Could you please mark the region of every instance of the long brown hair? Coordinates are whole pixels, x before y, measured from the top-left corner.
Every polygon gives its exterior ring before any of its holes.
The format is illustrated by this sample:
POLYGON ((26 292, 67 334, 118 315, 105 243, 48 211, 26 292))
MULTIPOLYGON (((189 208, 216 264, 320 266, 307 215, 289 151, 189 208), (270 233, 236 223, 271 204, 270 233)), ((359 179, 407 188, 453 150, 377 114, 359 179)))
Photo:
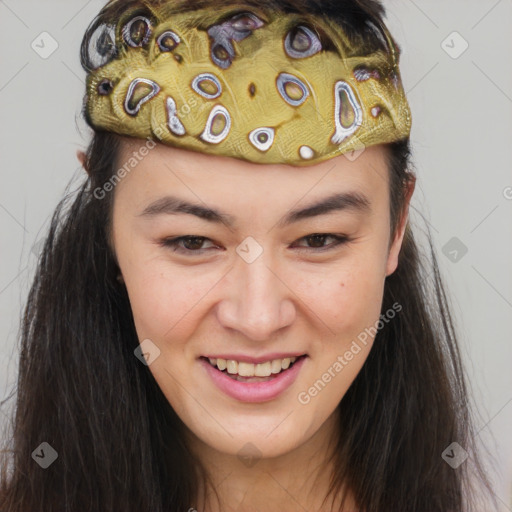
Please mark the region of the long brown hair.
MULTIPOLYGON (((1 512, 115 512, 186 512, 195 501, 202 469, 185 444, 184 427, 147 368, 132 353, 139 344, 126 289, 116 278, 119 270, 107 242, 111 228, 113 193, 98 201, 93 192, 115 174, 120 144, 118 135, 96 130, 86 152, 87 178, 76 192, 67 194, 55 210, 26 303, 21 329, 21 349, 16 397, 11 436, 4 452, 0 490, 1 512), (58 459, 45 470, 35 463, 31 453, 45 441, 58 452, 58 459)), ((382 311, 387 311, 398 301, 403 311, 378 331, 370 356, 338 407, 342 427, 330 492, 333 497, 345 486, 352 490, 360 512, 455 512, 480 511, 477 498, 493 494, 482 468, 476 443, 467 386, 451 315, 432 243, 426 253, 421 252, 408 225, 396 271, 386 279, 382 311), (442 452, 454 441, 469 452, 469 459, 455 470, 441 458, 442 452)), ((338 21, 353 38, 363 34, 370 44, 379 45, 378 37, 366 28, 366 20, 381 20, 386 13, 380 3, 373 0, 285 0, 257 1, 260 7, 270 6, 285 12, 302 10, 322 14, 338 21)), ((410 141, 404 140, 389 145, 391 231, 393 235, 403 210, 405 186, 416 177, 412 171, 410 141)), ((111 2, 94 21, 116 18, 128 2, 111 2)), ((214 4, 213 0, 182 2, 184 10, 214 4)), ((90 31, 83 37, 83 60, 90 31)))

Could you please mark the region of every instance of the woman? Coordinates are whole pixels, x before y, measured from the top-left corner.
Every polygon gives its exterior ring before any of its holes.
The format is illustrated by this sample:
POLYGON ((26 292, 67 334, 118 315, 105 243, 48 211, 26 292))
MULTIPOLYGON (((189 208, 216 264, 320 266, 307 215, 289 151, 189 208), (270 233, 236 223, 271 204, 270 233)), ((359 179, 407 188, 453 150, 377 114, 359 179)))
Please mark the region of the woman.
POLYGON ((82 63, 88 74, 85 116, 95 133, 82 162, 89 176, 68 209, 65 199, 56 210, 26 307, 10 475, 3 468, 1 511, 298 511, 479 511, 489 485, 479 463, 458 347, 434 253, 429 253, 433 269, 424 269, 407 216, 416 178, 410 168, 410 117, 398 70, 398 48, 383 25, 384 8, 376 1, 266 2, 110 2, 92 23, 82 43, 82 63))

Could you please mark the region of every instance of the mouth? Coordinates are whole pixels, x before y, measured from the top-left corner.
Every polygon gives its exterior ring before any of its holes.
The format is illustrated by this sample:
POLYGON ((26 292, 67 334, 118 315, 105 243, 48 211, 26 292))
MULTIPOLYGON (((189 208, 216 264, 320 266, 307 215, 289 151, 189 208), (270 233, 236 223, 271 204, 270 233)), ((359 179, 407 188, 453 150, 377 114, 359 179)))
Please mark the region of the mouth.
POLYGON ((308 356, 304 355, 293 357, 275 359, 259 363, 250 363, 241 361, 229 360, 218 358, 208 358, 203 356, 199 358, 206 362, 215 369, 233 380, 246 383, 255 382, 266 382, 276 379, 277 377, 290 371, 296 363, 308 356))

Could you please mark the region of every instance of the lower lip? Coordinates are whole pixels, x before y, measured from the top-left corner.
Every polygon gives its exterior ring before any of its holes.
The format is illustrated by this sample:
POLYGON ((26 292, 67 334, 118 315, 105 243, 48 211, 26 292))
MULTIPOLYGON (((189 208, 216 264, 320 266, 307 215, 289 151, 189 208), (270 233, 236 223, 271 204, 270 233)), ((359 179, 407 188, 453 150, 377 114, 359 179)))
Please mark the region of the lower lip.
POLYGON ((278 374, 271 380, 259 382, 241 382, 233 379, 223 372, 215 368, 206 360, 200 359, 201 364, 218 388, 230 397, 243 402, 263 402, 271 400, 277 397, 292 385, 296 378, 307 356, 302 356, 288 369, 278 374))

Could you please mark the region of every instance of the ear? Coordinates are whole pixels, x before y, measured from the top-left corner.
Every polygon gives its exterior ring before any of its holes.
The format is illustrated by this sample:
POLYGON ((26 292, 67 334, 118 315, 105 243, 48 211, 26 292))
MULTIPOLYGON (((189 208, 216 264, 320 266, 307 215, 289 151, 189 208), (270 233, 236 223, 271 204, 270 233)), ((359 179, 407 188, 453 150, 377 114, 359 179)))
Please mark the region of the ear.
POLYGON ((85 152, 81 150, 77 150, 76 154, 77 158, 84 169, 88 174, 88 171, 86 165, 86 156, 85 152))
POLYGON ((415 189, 416 177, 412 175, 408 180, 406 187, 403 208, 396 230, 394 239, 390 247, 386 268, 386 277, 392 274, 396 269, 398 265, 398 259, 406 229, 409 217, 409 212, 410 202, 415 189))

